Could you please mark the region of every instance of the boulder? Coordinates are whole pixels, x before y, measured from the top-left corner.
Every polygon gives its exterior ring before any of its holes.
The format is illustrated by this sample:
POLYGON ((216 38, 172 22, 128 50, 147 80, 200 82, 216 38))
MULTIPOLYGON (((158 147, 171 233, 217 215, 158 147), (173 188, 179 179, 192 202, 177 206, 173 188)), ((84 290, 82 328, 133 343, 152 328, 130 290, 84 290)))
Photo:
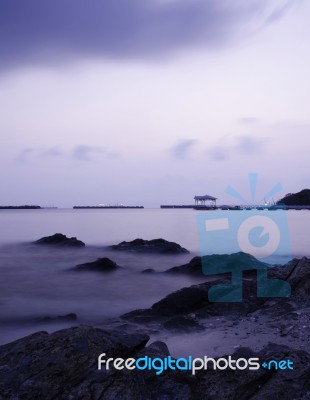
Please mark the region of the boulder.
POLYGON ((146 345, 149 337, 141 334, 129 335, 114 331, 106 331, 86 326, 79 326, 49 334, 45 332, 39 332, 0 347, 0 399, 12 400, 17 399, 31 400, 36 399, 56 399, 63 400, 74 399, 139 398, 143 399, 139 387, 139 377, 135 376, 131 381, 129 374, 118 377, 113 370, 97 370, 97 358, 102 353, 106 353, 107 357, 118 357, 129 358, 146 345), (114 393, 124 394, 125 396, 113 397, 109 388, 112 384, 114 393), (110 395, 106 396, 107 391, 110 395))
MULTIPOLYGON (((270 343, 259 352, 254 352, 248 348, 240 348, 231 355, 231 360, 257 358, 261 368, 256 370, 244 369, 212 369, 213 362, 208 363, 208 370, 200 369, 194 376, 191 371, 166 369, 162 360, 170 355, 165 343, 157 341, 146 347, 148 336, 140 334, 125 334, 114 330, 110 331, 84 326, 79 326, 50 334, 39 332, 0 347, 0 399, 11 400, 55 399, 64 400, 82 399, 111 400, 144 400, 163 399, 172 400, 221 399, 225 400, 236 399, 244 400, 277 399, 309 399, 310 391, 310 356, 305 350, 296 350, 291 347, 270 343), (106 369, 104 365, 98 371, 98 355, 105 353, 103 359, 114 358, 146 358, 156 359, 156 369, 130 370, 125 369, 117 370, 112 367, 106 369), (293 370, 269 368, 267 363, 271 360, 279 361, 288 359, 293 361, 293 370), (162 371, 158 370, 161 364, 162 371)), ((200 357, 208 356, 207 352, 200 357)), ((221 357, 229 358, 227 354, 221 357)))
POLYGON ((60 233, 57 233, 51 236, 44 237, 34 242, 35 244, 44 245, 62 246, 67 247, 84 247, 85 243, 79 240, 75 237, 70 238, 60 233))
POLYGON ((142 270, 141 273, 146 274, 150 274, 155 273, 155 270, 152 268, 149 268, 142 270))
POLYGON ((165 240, 160 238, 161 239, 145 240, 141 239, 137 239, 128 242, 124 241, 116 245, 112 245, 111 248, 115 250, 136 252, 147 253, 170 254, 189 253, 189 251, 179 245, 179 244, 165 240))
POLYGON ((79 271, 90 271, 105 272, 109 272, 114 271, 119 268, 122 268, 115 263, 115 262, 110 259, 106 257, 103 258, 99 258, 95 261, 87 263, 77 265, 74 269, 74 270, 79 271))
POLYGON ((173 267, 165 271, 165 273, 178 274, 185 274, 195 276, 199 276, 203 275, 202 266, 202 258, 198 256, 197 256, 193 258, 192 258, 189 263, 179 266, 173 267))
POLYGON ((243 299, 239 302, 220 301, 216 302, 209 301, 209 290, 216 285, 230 285, 231 279, 227 273, 223 274, 223 278, 183 288, 169 294, 152 305, 150 309, 135 310, 120 316, 135 323, 145 324, 157 322, 164 324, 172 317, 181 316, 186 317, 190 314, 195 313, 195 318, 202 319, 213 316, 231 316, 238 319, 240 317, 259 310, 266 315, 286 315, 293 312, 296 309, 310 306, 310 259, 304 258, 300 260, 294 260, 290 263, 284 266, 280 266, 268 269, 268 276, 272 279, 282 279, 288 282, 291 286, 292 293, 290 297, 257 297, 257 279, 255 271, 249 271, 244 274, 242 285, 243 299))
POLYGON ((197 256, 191 259, 189 263, 174 267, 171 268, 165 271, 166 273, 185 274, 194 276, 213 275, 218 275, 236 270, 249 271, 253 271, 259 269, 269 268, 270 266, 258 260, 249 254, 242 252, 221 255, 219 254, 207 255, 201 257, 197 256))
POLYGON ((309 381, 310 371, 310 356, 306 351, 298 350, 288 346, 280 345, 273 343, 268 343, 259 353, 255 352, 248 348, 240 348, 231 355, 232 359, 240 359, 259 358, 259 362, 261 366, 258 370, 251 370, 247 369, 241 370, 215 370, 211 369, 200 375, 196 387, 197 393, 204 393, 202 399, 211 399, 266 400, 281 399, 285 400, 298 399, 310 399, 310 385, 309 381), (278 362, 281 360, 293 360, 293 370, 287 369, 276 369, 273 363, 271 369, 263 367, 265 360, 268 364, 269 360, 274 360, 278 362))

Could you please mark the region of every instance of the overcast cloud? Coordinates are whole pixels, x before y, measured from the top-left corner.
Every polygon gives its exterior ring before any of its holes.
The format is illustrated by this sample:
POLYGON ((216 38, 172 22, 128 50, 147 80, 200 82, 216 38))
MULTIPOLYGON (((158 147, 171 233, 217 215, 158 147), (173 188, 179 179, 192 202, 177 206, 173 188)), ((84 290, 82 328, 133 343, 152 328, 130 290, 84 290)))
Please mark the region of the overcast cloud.
POLYGON ((220 0, 103 0, 55 0, 51 1, 33 0, 22 1, 18 0, 0 1, 0 35, 1 67, 6 68, 23 63, 36 63, 45 62, 54 63, 58 60, 80 59, 84 57, 127 58, 156 57, 160 55, 169 55, 180 49, 201 46, 209 48, 216 48, 239 37, 248 35, 260 29, 267 23, 282 17, 298 0, 220 0))

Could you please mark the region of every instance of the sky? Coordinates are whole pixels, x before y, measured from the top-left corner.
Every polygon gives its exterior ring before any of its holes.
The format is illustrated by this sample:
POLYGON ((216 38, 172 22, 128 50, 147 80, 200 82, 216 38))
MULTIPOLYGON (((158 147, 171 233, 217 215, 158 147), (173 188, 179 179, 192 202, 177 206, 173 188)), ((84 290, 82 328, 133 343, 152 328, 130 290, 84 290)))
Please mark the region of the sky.
POLYGON ((157 207, 161 204, 193 204, 193 196, 208 194, 218 198, 218 204, 235 204, 240 202, 225 192, 230 185, 247 200, 251 201, 248 173, 258 173, 257 202, 279 183, 283 186, 280 192, 272 196, 277 200, 287 193, 310 187, 309 151, 310 147, 310 2, 305 0, 55 0, 1 0, 0 5, 0 128, 1 136, 0 159, 0 205, 37 204, 43 206, 71 207, 76 205, 118 204, 157 207))

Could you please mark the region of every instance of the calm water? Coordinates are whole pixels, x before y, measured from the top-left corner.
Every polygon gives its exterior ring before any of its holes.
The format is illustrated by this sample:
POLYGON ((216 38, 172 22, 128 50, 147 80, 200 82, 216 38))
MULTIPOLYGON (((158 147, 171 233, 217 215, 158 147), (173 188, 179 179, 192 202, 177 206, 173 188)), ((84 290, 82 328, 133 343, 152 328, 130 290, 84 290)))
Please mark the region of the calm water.
MULTIPOLYGON (((200 254, 196 220, 197 212, 192 210, 171 210, 147 209, 143 210, 0 210, 1 229, 0 234, 0 345, 41 329, 50 331, 71 325, 71 323, 43 325, 34 321, 39 317, 64 315, 73 312, 78 315, 78 323, 91 323, 96 324, 108 317, 114 317, 135 309, 148 307, 172 291, 205 280, 181 276, 141 274, 142 269, 151 268, 160 271, 187 262, 196 255, 200 254), (120 253, 109 250, 107 246, 126 240, 132 240, 139 237, 146 239, 162 238, 176 242, 191 251, 191 254, 167 256, 120 253), (31 245, 32 240, 59 232, 71 236, 75 236, 86 243, 87 247, 83 249, 56 249, 31 245), (94 272, 77 273, 71 270, 75 265, 106 256, 125 268, 109 274, 101 274, 94 272)), ((288 211, 288 219, 293 257, 310 256, 310 241, 309 237, 310 211, 288 211)), ((274 260, 280 263, 284 260, 283 254, 274 260)), ((223 253, 231 253, 230 249, 223 247, 223 253)))

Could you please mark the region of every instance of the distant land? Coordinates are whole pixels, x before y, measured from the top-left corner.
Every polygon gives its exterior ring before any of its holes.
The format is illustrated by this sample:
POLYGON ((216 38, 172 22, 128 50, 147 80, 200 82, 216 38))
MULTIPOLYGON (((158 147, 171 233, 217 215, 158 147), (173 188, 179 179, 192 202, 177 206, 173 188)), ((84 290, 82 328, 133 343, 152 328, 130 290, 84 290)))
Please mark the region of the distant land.
POLYGON ((23 205, 19 206, 0 206, 0 209, 40 209, 43 207, 36 205, 23 205))
POLYGON ((130 206, 117 205, 113 206, 74 206, 73 209, 144 209, 144 206, 130 206))
POLYGON ((278 205, 282 204, 288 206, 310 206, 310 189, 304 189, 297 193, 290 193, 285 196, 277 202, 278 205))

